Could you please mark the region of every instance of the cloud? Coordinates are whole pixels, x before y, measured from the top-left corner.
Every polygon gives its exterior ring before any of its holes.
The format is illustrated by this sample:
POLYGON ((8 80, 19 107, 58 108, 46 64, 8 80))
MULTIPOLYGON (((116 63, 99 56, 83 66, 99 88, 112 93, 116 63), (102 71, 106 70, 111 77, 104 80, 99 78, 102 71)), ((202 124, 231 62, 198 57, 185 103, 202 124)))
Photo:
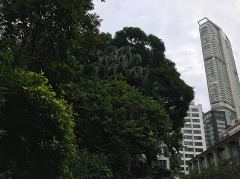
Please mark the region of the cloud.
POLYGON ((104 3, 102 3, 98 0, 94 0, 95 11, 103 20, 101 27, 100 26, 101 31, 108 32, 112 34, 126 26, 132 26, 139 27, 147 33, 156 35, 164 41, 166 48, 166 56, 176 63, 176 67, 181 74, 181 78, 185 80, 186 83, 193 87, 194 87, 196 102, 202 104, 205 112, 210 109, 205 72, 197 21, 204 17, 207 17, 220 26, 230 39, 234 53, 234 55, 238 70, 240 66, 240 37, 239 33, 240 27, 240 6, 240 0, 201 0, 197 1, 189 0, 136 0, 123 0, 119 1, 115 0, 108 0, 104 3))

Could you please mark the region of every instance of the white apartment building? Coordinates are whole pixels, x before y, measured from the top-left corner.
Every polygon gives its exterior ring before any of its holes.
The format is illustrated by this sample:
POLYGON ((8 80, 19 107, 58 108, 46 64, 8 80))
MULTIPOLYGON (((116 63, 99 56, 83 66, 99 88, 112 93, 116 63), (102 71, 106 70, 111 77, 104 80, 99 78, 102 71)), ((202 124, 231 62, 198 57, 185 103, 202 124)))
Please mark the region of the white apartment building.
POLYGON ((212 110, 225 111, 228 125, 234 125, 235 121, 240 119, 240 85, 237 71, 233 55, 231 44, 228 38, 220 27, 215 24, 207 18, 203 18, 203 19, 199 21, 199 27, 202 49, 204 61, 209 94, 210 102, 212 110))
POLYGON ((181 171, 187 174, 189 170, 187 165, 186 162, 192 159, 192 158, 206 150, 206 143, 204 130, 202 107, 199 103, 199 105, 195 105, 193 101, 189 107, 188 111, 187 112, 187 117, 185 117, 184 126, 182 129, 183 137, 182 145, 183 145, 182 149, 180 150, 181 158, 181 171))

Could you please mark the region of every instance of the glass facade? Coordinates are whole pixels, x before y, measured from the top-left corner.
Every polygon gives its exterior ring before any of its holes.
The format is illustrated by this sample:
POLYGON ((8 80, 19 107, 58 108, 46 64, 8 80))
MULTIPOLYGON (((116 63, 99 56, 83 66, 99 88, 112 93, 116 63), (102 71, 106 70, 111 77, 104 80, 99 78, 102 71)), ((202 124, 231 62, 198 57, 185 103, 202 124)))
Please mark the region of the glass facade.
POLYGON ((225 113, 224 111, 219 111, 211 110, 203 115, 204 124, 206 143, 208 148, 214 145, 218 142, 219 142, 219 137, 220 133, 221 133, 227 128, 227 124, 226 120, 225 113))

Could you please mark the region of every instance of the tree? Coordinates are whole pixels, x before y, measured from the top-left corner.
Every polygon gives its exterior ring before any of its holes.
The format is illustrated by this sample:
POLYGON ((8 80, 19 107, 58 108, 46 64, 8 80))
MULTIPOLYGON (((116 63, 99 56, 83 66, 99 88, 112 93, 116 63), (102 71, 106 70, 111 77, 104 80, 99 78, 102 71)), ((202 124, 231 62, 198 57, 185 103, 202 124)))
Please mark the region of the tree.
POLYGON ((57 178, 66 176, 71 174, 70 159, 74 157, 76 150, 74 142, 73 124, 73 116, 71 106, 67 104, 65 100, 57 98, 47 80, 43 75, 19 70, 14 71, 1 67, 0 72, 0 90, 1 96, 4 101, 0 108, 0 129, 4 130, 4 135, 1 135, 0 142, 0 173, 10 173, 9 175, 13 178, 23 179, 34 178, 57 178))
MULTIPOLYGON (((5 41, 15 44, 13 46, 8 45, 8 49, 12 52, 12 61, 7 60, 13 66, 36 72, 40 72, 43 71, 50 81, 51 84, 56 85, 63 82, 62 78, 65 74, 64 81, 68 80, 70 81, 75 75, 71 69, 73 67, 79 66, 79 62, 90 55, 90 53, 86 54, 86 50, 91 43, 87 44, 86 42, 91 41, 91 36, 95 37, 99 33, 97 28, 99 24, 98 16, 88 12, 93 9, 93 4, 91 0, 58 0, 52 1, 42 0, 38 1, 32 0, 27 1, 21 0, 15 0, 11 1, 7 0, 3 0, 1 3, 0 17, 1 37, 0 47, 4 48, 5 41), (87 36, 89 39, 85 40, 87 36)), ((81 62, 82 65, 85 62, 81 62)))
POLYGON ((161 150, 161 144, 168 142, 171 129, 168 116, 165 112, 163 106, 159 103, 150 98, 144 96, 134 88, 129 86, 124 82, 120 80, 106 81, 98 79, 87 80, 85 79, 80 82, 63 85, 62 89, 67 100, 72 103, 74 108, 76 124, 75 133, 78 140, 77 142, 80 147, 86 147, 89 152, 94 153, 101 153, 105 154, 112 170, 114 178, 133 178, 137 176, 133 169, 142 154, 146 155, 148 167, 151 167, 152 161, 155 161, 157 156, 161 150))
POLYGON ((148 77, 143 87, 142 84, 133 84, 138 88, 146 95, 148 95, 159 101, 163 103, 170 116, 172 120, 173 127, 177 132, 183 125, 183 119, 186 115, 187 110, 190 102, 193 98, 193 90, 190 86, 186 85, 184 81, 180 77, 180 75, 177 71, 174 63, 165 57, 165 48, 164 44, 161 39, 151 34, 147 35, 139 28, 130 27, 126 27, 122 30, 115 33, 114 44, 119 48, 129 46, 134 49, 132 53, 140 55, 142 62, 138 65, 148 70, 148 77))
MULTIPOLYGON (((130 178, 136 175, 135 169, 142 155, 147 157, 147 169, 152 167, 163 142, 174 153, 179 146, 180 131, 189 103, 193 97, 192 88, 186 85, 175 68, 175 64, 166 58, 164 53, 165 49, 163 42, 157 37, 153 35, 147 35, 139 28, 128 27, 116 33, 113 39, 109 33, 99 33, 98 27, 100 23, 98 16, 90 12, 93 8, 92 0, 60 0, 50 1, 42 0, 38 1, 32 0, 3 0, 0 4, 0 26, 1 30, 0 43, 0 64, 12 69, 19 69, 14 72, 10 70, 5 81, 0 85, 0 108, 3 110, 0 115, 14 119, 25 115, 29 122, 38 117, 44 121, 51 118, 51 112, 58 111, 57 104, 67 111, 61 113, 62 116, 67 115, 69 121, 71 117, 69 106, 65 101, 57 98, 53 90, 61 97, 61 92, 66 92, 63 95, 68 102, 73 104, 75 116, 77 144, 81 154, 82 148, 87 148, 86 158, 92 161, 101 153, 107 156, 107 166, 111 167, 114 177, 123 178, 130 178), (46 79, 32 72, 25 72, 21 70, 44 73, 53 89, 47 85, 46 79), (10 113, 7 109, 11 109, 17 113, 10 113), (25 111, 29 107, 35 109, 25 111), (3 101, 7 95, 8 101, 3 101), (23 106, 19 100, 24 100, 23 106), (18 90, 5 90, 14 88, 18 90), (13 107, 17 104, 21 107, 13 107), (11 106, 6 108, 6 104, 11 106)), ((36 149, 23 146, 20 152, 31 161, 40 161, 32 156, 36 149)), ((2 141, 6 141, 9 131, 0 125, 0 136, 2 141)), ((50 167, 56 166, 49 173, 53 175, 63 163, 60 162, 55 166, 54 161, 50 167)), ((6 169, 10 168, 14 175, 20 175, 14 166, 9 164, 6 169)), ((38 170, 26 164, 29 171, 38 172, 43 169, 38 170)), ((52 129, 52 123, 43 125, 43 129, 52 129)), ((56 161, 68 158, 59 155, 56 161)), ((48 135, 45 140, 51 140, 54 135, 48 135)), ((66 168, 59 173, 68 173, 66 168)), ((98 168, 93 162, 89 165, 98 168)), ((60 120, 60 116, 56 116, 56 120, 60 120)), ((13 133, 17 140, 19 136, 13 133)), ((48 147, 52 149, 51 142, 48 147)), ((50 150, 45 153, 52 154, 50 150)), ((40 130, 33 127, 34 131, 40 130)))
POLYGON ((183 125, 183 121, 190 102, 193 98, 193 89, 189 86, 180 78, 180 74, 176 71, 175 65, 172 61, 166 58, 164 53, 165 49, 163 42, 157 37, 153 35, 146 35, 140 28, 126 27, 122 30, 116 33, 113 42, 115 50, 109 54, 99 58, 98 62, 93 64, 98 77, 102 79, 113 79, 120 78, 126 80, 129 85, 137 87, 144 95, 149 96, 163 104, 171 119, 173 128, 171 141, 167 144, 172 152, 172 156, 179 149, 180 145, 179 141, 182 137, 180 129, 183 125))

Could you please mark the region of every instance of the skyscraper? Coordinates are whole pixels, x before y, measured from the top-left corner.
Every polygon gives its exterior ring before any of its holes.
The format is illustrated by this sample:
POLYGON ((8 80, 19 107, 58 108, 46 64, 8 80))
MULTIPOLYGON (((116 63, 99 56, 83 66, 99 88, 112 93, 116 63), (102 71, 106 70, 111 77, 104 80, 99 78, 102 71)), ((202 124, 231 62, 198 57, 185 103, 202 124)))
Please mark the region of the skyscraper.
POLYGON ((187 112, 187 116, 184 119, 184 128, 182 128, 183 140, 183 146, 181 150, 179 151, 181 155, 181 163, 180 167, 182 172, 187 174, 188 172, 188 167, 186 162, 188 161, 197 155, 201 153, 206 150, 206 144, 205 140, 204 129, 202 113, 202 107, 199 103, 199 105, 195 105, 192 101, 187 112))
POLYGON ((207 80, 210 103, 213 110, 225 111, 228 125, 233 125, 237 119, 240 120, 240 85, 237 71, 230 42, 228 38, 224 33, 222 29, 208 19, 204 18, 199 21, 199 27, 202 49, 204 61, 207 80))

